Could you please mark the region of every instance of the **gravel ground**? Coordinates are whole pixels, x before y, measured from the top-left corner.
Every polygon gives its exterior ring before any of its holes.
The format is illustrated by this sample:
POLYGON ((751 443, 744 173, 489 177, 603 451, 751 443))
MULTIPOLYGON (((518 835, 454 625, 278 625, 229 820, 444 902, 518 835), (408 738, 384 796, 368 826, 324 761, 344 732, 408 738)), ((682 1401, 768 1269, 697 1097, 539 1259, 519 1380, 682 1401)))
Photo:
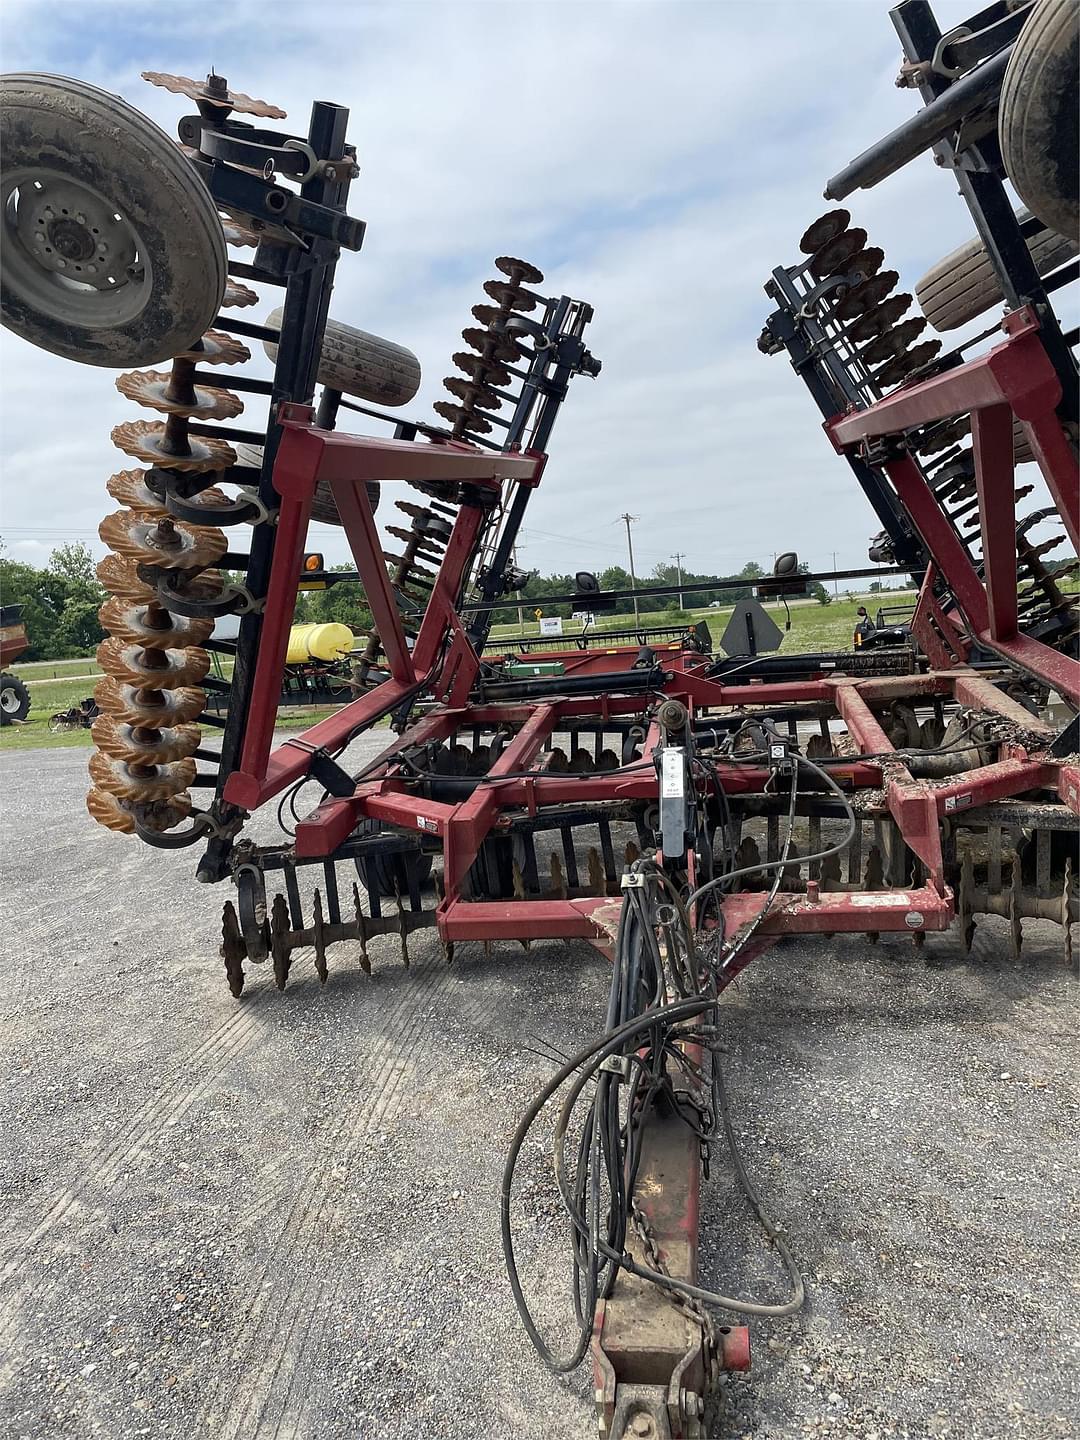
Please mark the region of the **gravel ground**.
MULTIPOLYGON (((96 828, 83 810, 85 754, 55 749, 4 757, 4 955, 0 1011, 5 1058, 0 1193, 0 1434, 13 1440, 92 1436, 230 1440, 583 1439, 594 1433, 587 1373, 556 1381, 543 1370, 520 1330, 503 1275, 496 1200, 507 1138, 549 1065, 528 1047, 572 1049, 590 1036, 603 1009, 606 967, 587 946, 463 947, 449 969, 429 937, 415 940, 410 971, 388 943, 369 978, 336 946, 325 990, 302 955, 284 996, 260 973, 239 1005, 229 997, 216 953, 222 892, 196 885, 191 856, 162 854, 96 828)), ((783 943, 754 963, 729 994, 727 1075, 747 1159, 809 1278, 809 1305, 797 1318, 753 1325, 754 1371, 729 1383, 709 1433, 725 1437, 1070 1437, 1080 1434, 1080 1295, 1076 985, 1063 966, 1060 930, 1028 925, 1023 959, 1009 959, 1003 924, 986 921, 968 957, 953 937, 931 937, 921 953, 902 940, 783 943)), ((730 1290, 780 1299, 783 1281, 719 1159, 704 1198, 703 1260, 710 1279, 730 1290)), ((565 1280, 547 1157, 537 1145, 523 1157, 522 1238, 539 1309, 557 1325, 565 1280)))

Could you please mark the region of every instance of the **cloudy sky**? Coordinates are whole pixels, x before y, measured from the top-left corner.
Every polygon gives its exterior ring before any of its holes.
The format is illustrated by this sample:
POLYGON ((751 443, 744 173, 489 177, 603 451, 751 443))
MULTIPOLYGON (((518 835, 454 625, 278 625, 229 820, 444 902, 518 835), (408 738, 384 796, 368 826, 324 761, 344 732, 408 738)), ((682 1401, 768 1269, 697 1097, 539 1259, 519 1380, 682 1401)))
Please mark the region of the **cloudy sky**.
MULTIPOLYGON (((349 208, 369 223, 364 250, 342 257, 332 307, 335 317, 409 345, 423 362, 424 388, 407 413, 427 418, 496 254, 520 254, 546 271, 545 290, 589 300, 597 311, 589 342, 605 368, 599 380, 577 380, 553 436, 551 465, 527 516, 522 561, 543 571, 601 568, 626 556, 621 511, 633 513, 639 573, 681 551, 687 568, 715 574, 793 547, 816 568, 863 564, 874 518, 842 462, 833 457, 808 394, 781 357, 761 357, 754 343, 769 308, 761 287, 773 265, 795 261, 799 234, 827 206, 820 196, 827 176, 914 110, 913 93, 893 88, 900 55, 883 0, 516 0, 371 3, 367 0, 153 3, 149 0, 4 0, 0 13, 3 70, 71 74, 121 95, 150 114, 171 135, 188 102, 139 80, 143 68, 199 76, 212 65, 236 87, 281 105, 301 132, 313 98, 347 104, 362 171, 349 208)), ((114 390, 111 372, 58 360, 4 332, 0 338, 3 499, 0 527, 10 556, 41 564, 60 540, 85 539, 101 554, 96 525, 111 506, 104 481, 127 462, 110 446, 110 427, 136 413, 114 390)), ((910 289, 924 269, 973 233, 952 181, 925 158, 847 204, 910 289)), ((957 23, 973 5, 939 0, 942 25, 957 23)), ((315 536, 330 558, 346 558, 340 531, 315 536)))

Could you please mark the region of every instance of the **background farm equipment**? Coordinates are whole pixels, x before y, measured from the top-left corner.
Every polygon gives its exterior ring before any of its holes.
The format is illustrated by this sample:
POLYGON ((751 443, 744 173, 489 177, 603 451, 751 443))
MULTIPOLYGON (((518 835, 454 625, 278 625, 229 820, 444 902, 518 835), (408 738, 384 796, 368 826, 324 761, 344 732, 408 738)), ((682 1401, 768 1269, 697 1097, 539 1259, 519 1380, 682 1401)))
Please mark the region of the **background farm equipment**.
MULTIPOLYGON (((1018 955, 1026 917, 1058 923, 1066 956, 1078 907, 1074 863, 1080 795, 1076 610, 1035 528, 1059 523, 1076 547, 1075 362, 1026 239, 1003 189, 1004 160, 1023 143, 1024 125, 999 144, 987 119, 998 93, 1034 95, 1008 80, 1058 4, 990 7, 948 41, 921 0, 893 12, 925 109, 829 184, 836 200, 934 144, 956 170, 1006 310, 1002 337, 973 358, 920 338, 924 326, 847 210, 832 209, 802 235, 802 260, 772 272, 762 351, 789 354, 882 527, 872 552, 920 585, 909 643, 797 656, 782 654, 746 601, 722 656, 696 631, 619 634, 549 649, 489 640, 493 611, 523 583, 513 555, 530 496, 545 476, 553 427, 574 380, 601 372, 585 341, 590 305, 543 289, 543 272, 518 257, 498 257, 431 425, 385 414, 415 394, 419 367, 402 348, 327 318, 338 252, 361 247, 364 226, 345 212, 356 163, 341 107, 317 102, 304 137, 262 127, 284 113, 217 77, 146 76, 194 102, 173 146, 129 106, 77 82, 21 75, 5 81, 5 321, 33 342, 93 364, 168 366, 123 373, 116 385, 129 400, 164 417, 116 426, 114 442, 139 464, 107 482, 118 509, 102 523, 105 643, 88 808, 98 822, 162 848, 199 847, 198 879, 234 887, 223 914, 222 959, 233 996, 266 970, 284 989, 296 950, 310 947, 322 982, 339 956, 369 971, 383 939, 407 962, 414 931, 435 930, 450 961, 461 943, 586 939, 612 958, 611 995, 595 1041, 565 1061, 520 1123, 508 1157, 502 1201, 503 1247, 522 1322, 542 1357, 559 1370, 592 1356, 601 1433, 697 1437, 719 1372, 748 1366, 748 1330, 713 1317, 782 1315, 801 1305, 805 1288, 779 1226, 768 1216, 737 1151, 715 1045, 722 993, 753 957, 784 935, 907 934, 917 947, 958 920, 968 944, 981 914, 1004 915, 1018 955), (293 615, 312 517, 342 526, 374 623, 350 665, 348 703, 274 747, 293 615), (563 1105, 555 1133, 555 1174, 573 1240, 572 1339, 560 1350, 535 1322, 517 1264, 516 1162, 549 1101, 563 1105), (790 1298, 774 1304, 716 1293, 697 1277, 700 1169, 723 1131, 735 1174, 790 1278, 790 1298), (1051 501, 1020 520, 1012 470, 1026 444, 1051 501), (251 815, 274 803, 283 835, 261 844, 243 834, 251 815), (406 486, 385 543, 374 520, 385 486, 406 486), (231 315, 258 302, 257 285, 284 301, 261 325, 231 315), (351 746, 385 720, 385 745, 359 765, 351 746), (393 428, 377 437, 338 428, 349 411, 393 428), (273 356, 272 381, 246 373, 252 341, 273 356), (1039 713, 1051 688, 1070 711, 1064 728, 1039 713), (46 141, 67 172, 34 170, 46 141)), ((1062 217, 1036 165, 1021 193, 1044 228, 1062 217)), ((792 553, 758 587, 763 599, 806 591, 792 553)), ((585 582, 568 602, 606 598, 585 582)))
POLYGON ((48 726, 50 733, 64 733, 81 729, 91 729, 94 721, 100 713, 99 707, 93 697, 86 697, 76 705, 50 716, 48 726))
POLYGON ((0 607, 0 697, 0 725, 6 725, 24 720, 29 712, 30 704, 30 693, 20 678, 6 671, 6 667, 29 649, 30 641, 22 620, 21 607, 14 605, 0 607))

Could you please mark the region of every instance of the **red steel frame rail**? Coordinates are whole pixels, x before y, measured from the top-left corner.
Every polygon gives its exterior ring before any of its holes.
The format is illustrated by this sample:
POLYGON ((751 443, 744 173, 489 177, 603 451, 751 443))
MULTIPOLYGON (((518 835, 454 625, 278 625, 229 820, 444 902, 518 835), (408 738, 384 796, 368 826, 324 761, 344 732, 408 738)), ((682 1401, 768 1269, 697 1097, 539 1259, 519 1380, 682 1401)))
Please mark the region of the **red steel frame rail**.
POLYGON ((485 452, 462 442, 413 442, 354 435, 315 428, 311 407, 289 404, 281 407, 283 434, 274 469, 274 485, 281 498, 276 540, 248 718, 238 767, 225 783, 224 799, 249 812, 309 773, 313 751, 341 746, 352 735, 431 682, 449 637, 449 651, 442 660, 436 692, 459 704, 471 689, 480 665, 454 608, 485 513, 479 504, 461 505, 413 651, 409 652, 366 489, 367 481, 401 481, 446 486, 449 497, 463 484, 498 501, 505 479, 534 487, 539 481, 545 458, 542 454, 485 452), (386 657, 391 678, 271 753, 280 687, 313 497, 318 480, 329 481, 386 657))
MULTIPOLYGON (((1029 308, 1007 314, 1003 323, 1007 338, 987 352, 963 365, 896 391, 867 409, 832 418, 824 427, 840 453, 938 420, 970 413, 983 552, 983 573, 980 577, 918 466, 909 455, 883 461, 883 466, 978 642, 1048 684, 1074 705, 1080 705, 1080 664, 1018 631, 1017 613, 1013 433, 1013 417, 1020 422, 1074 549, 1080 548, 1080 467, 1055 410, 1062 397, 1061 382, 1042 344, 1035 312, 1029 308)), ((932 598, 921 600, 923 623, 932 598)))

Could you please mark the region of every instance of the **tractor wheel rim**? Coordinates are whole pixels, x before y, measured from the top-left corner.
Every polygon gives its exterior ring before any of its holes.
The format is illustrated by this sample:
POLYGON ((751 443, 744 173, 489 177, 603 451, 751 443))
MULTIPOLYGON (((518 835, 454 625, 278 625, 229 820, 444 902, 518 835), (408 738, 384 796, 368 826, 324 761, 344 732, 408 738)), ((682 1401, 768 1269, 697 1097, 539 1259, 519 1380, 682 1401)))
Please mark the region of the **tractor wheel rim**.
POLYGON ((114 198, 102 194, 95 188, 55 170, 22 168, 4 175, 2 194, 6 284, 17 298, 64 324, 91 327, 123 325, 137 318, 147 305, 152 291, 151 268, 136 228, 114 198))
POLYGON ((5 713, 14 713, 20 708, 20 698, 14 686, 6 685, 0 691, 0 708, 5 713))

